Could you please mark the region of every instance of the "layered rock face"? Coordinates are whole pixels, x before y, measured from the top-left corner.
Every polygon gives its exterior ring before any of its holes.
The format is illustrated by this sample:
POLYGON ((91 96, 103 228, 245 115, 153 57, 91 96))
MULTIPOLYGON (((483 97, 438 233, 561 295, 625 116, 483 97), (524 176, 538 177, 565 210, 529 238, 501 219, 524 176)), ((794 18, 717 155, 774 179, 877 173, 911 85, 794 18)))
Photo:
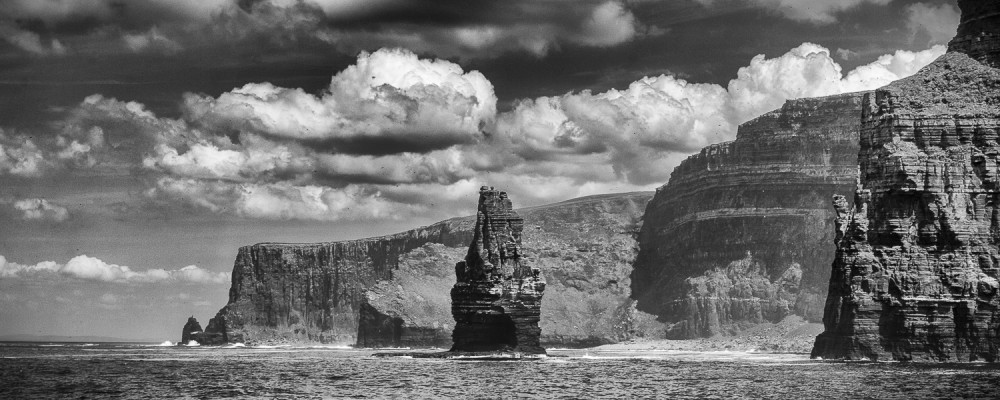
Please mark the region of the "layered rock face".
POLYGON ((220 335, 222 342, 260 343, 265 342, 313 342, 346 344, 355 343, 358 331, 358 317, 365 291, 381 280, 390 279, 401 255, 430 242, 458 245, 472 236, 458 219, 390 236, 350 241, 312 244, 288 244, 266 243, 243 247, 239 250, 234 266, 228 303, 210 322, 205 332, 220 335))
MULTIPOLYGON (((619 342, 640 337, 662 338, 663 327, 652 315, 635 310, 635 301, 630 298, 630 274, 637 250, 636 240, 643 210, 653 193, 640 192, 586 197, 555 204, 517 210, 524 220, 523 253, 530 255, 532 265, 546 272, 545 306, 541 311, 541 342, 543 346, 580 347, 619 342)), ((379 282, 366 292, 362 320, 358 335, 358 345, 366 347, 413 347, 430 345, 449 349, 454 324, 449 293, 456 279, 451 264, 467 255, 469 248, 430 243, 401 256, 391 279, 379 282)), ((467 218, 470 241, 476 218, 467 218)))
POLYGON ((740 126, 736 141, 709 146, 676 167, 668 184, 660 188, 647 207, 639 240, 640 250, 631 277, 633 294, 641 311, 651 312, 669 324, 668 337, 682 339, 734 333, 747 324, 778 321, 792 313, 814 321, 820 320, 834 252, 831 195, 852 193, 855 187, 861 93, 790 101, 781 108, 740 126))
POLYGON ((992 0, 960 0, 958 4, 962 13, 961 22, 956 36, 949 44, 949 51, 963 53, 987 65, 994 67, 1000 67, 1000 2, 992 0))
POLYGON ((495 190, 491 187, 483 187, 480 192, 474 236, 465 259, 455 265, 456 282, 451 291, 452 313, 455 320, 452 351, 515 351, 535 354, 546 353, 539 340, 541 330, 538 326, 545 283, 538 268, 532 268, 522 256, 521 239, 524 222, 512 208, 512 203, 505 192, 495 190))
MULTIPOLYGON (((365 347, 451 347, 454 322, 450 310, 449 291, 455 281, 453 263, 466 255, 477 218, 464 216, 394 235, 351 241, 310 244, 288 244, 266 243, 240 248, 235 265, 228 303, 204 329, 216 341, 201 344, 233 342, 254 343, 320 343, 355 344, 365 347)), ((588 197, 519 211, 531 233, 522 243, 536 265, 547 271, 549 285, 542 315, 543 343, 564 347, 609 343, 657 333, 663 329, 650 316, 635 310, 628 292, 630 267, 636 253, 635 239, 643 210, 652 193, 629 193, 588 197)))
MULTIPOLYGON (((954 361, 997 360, 1000 343, 1000 286, 997 279, 1000 272, 1000 191, 998 130, 1000 126, 1000 71, 961 53, 948 53, 912 77, 895 82, 865 97, 862 120, 859 187, 852 203, 845 198, 837 198, 837 250, 824 318, 825 331, 816 340, 813 357, 853 359, 954 361)), ((967 36, 995 38, 995 31, 975 33, 978 25, 996 20, 997 1, 961 1, 963 11, 988 11, 994 14, 980 18, 966 13, 957 42, 967 36)), ((992 48, 974 46, 969 54, 979 60, 996 53, 995 42, 992 48)))

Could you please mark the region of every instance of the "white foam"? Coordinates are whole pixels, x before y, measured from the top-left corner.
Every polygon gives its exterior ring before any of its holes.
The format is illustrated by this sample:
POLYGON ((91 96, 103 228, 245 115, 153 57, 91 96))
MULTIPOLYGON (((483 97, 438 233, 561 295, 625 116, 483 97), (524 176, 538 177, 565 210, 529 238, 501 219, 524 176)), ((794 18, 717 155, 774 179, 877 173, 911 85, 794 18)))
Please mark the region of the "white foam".
POLYGON ((291 346, 286 344, 284 345, 261 345, 253 346, 253 348, 262 349, 269 349, 286 348, 290 348, 291 346))
POLYGON ((238 343, 233 343, 229 345, 224 347, 225 348, 243 348, 247 346, 243 343, 237 342, 238 343))
POLYGON ((186 345, 186 346, 191 347, 200 346, 200 345, 197 341, 193 340, 190 340, 186 345))
POLYGON ((154 346, 162 347, 166 347, 175 346, 175 344, 168 340, 154 346))

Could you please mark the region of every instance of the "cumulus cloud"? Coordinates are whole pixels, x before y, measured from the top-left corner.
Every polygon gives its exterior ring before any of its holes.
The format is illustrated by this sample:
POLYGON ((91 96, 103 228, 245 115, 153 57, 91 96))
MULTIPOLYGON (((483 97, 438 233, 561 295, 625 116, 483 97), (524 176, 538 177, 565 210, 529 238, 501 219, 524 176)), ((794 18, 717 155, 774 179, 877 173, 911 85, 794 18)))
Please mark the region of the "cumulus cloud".
POLYGON ((814 44, 806 43, 781 56, 769 59, 762 55, 754 57, 725 88, 712 84, 695 84, 670 76, 648 77, 633 83, 626 90, 613 90, 598 94, 585 92, 520 101, 512 112, 500 115, 497 131, 507 139, 513 152, 527 160, 560 158, 570 154, 599 154, 594 162, 610 163, 617 177, 633 184, 648 184, 666 181, 678 154, 689 154, 708 144, 733 139, 738 125, 782 105, 786 100, 871 90, 912 74, 944 53, 945 48, 940 46, 921 52, 900 51, 845 74, 826 48, 814 44))
POLYGON ((93 157, 92 150, 103 147, 104 143, 103 132, 98 128, 76 133, 68 132, 51 137, 36 138, 30 135, 9 133, 0 128, 0 175, 10 175, 19 177, 36 178, 43 176, 46 172, 61 167, 91 167, 97 162, 93 157))
POLYGON ((385 49, 372 53, 360 53, 356 63, 333 77, 326 93, 316 96, 299 89, 281 88, 268 83, 248 84, 215 98, 190 94, 185 100, 186 117, 207 129, 250 131, 278 138, 297 139, 314 144, 351 149, 368 154, 382 152, 386 148, 415 148, 421 145, 442 148, 458 143, 474 141, 483 127, 491 123, 496 111, 496 97, 491 83, 478 71, 464 72, 461 67, 448 61, 420 59, 411 52, 399 49, 385 49), (369 150, 362 146, 350 146, 354 143, 367 143, 369 150))
POLYGON ((161 283, 176 282, 206 284, 225 284, 230 282, 232 274, 225 272, 211 272, 193 265, 176 270, 152 269, 137 272, 130 267, 107 263, 97 258, 81 255, 74 257, 64 264, 59 264, 52 261, 45 261, 30 265, 20 264, 8 261, 4 256, 0 255, 0 278, 7 279, 11 278, 46 277, 52 277, 56 276, 83 280, 118 283, 161 283))
POLYGON ((69 213, 66 208, 50 202, 47 199, 33 198, 15 201, 12 206, 22 213, 22 218, 26 220, 36 220, 62 222, 69 218, 69 213))
POLYGON ((924 3, 917 3, 906 6, 907 19, 906 24, 908 28, 915 37, 921 34, 927 35, 930 44, 947 44, 956 34, 961 16, 960 11, 952 4, 940 4, 936 5, 924 3))
MULTIPOLYGON (((316 94, 266 83, 248 84, 217 96, 187 95, 178 119, 158 117, 141 104, 93 95, 72 112, 58 140, 47 143, 52 149, 37 149, 43 160, 68 158, 78 167, 119 163, 149 174, 143 198, 152 205, 263 219, 359 220, 390 219, 471 212, 470 203, 482 183, 507 188, 527 206, 605 191, 645 190, 666 182, 672 170, 682 159, 709 144, 734 139, 738 125, 781 106, 786 100, 873 89, 912 74, 944 52, 942 45, 922 52, 899 51, 845 73, 826 47, 805 43, 778 57, 755 56, 726 86, 696 83, 668 75, 645 77, 624 88, 598 93, 587 91, 519 100, 510 111, 498 113, 492 84, 483 75, 448 61, 421 59, 409 51, 388 49, 359 55, 357 63, 334 75, 327 90, 316 94)), ((0 165, 22 165, 20 171, 30 170, 31 150, 0 158, 0 165)))

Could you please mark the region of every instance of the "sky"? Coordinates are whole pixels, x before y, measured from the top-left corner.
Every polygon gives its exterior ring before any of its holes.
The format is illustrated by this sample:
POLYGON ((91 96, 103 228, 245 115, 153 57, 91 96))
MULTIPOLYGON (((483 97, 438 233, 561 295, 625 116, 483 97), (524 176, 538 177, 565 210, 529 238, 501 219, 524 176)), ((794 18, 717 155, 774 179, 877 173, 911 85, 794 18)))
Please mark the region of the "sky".
POLYGON ((517 207, 540 205, 587 195, 655 189, 667 182, 674 167, 704 146, 734 139, 738 125, 793 99, 874 89, 912 74, 941 55, 960 22, 954 0, 6 0, 0 3, 0 334, 87 335, 175 341, 188 315, 205 322, 227 301, 231 266, 239 246, 262 242, 321 242, 387 234, 473 213, 480 185, 506 189, 517 207))

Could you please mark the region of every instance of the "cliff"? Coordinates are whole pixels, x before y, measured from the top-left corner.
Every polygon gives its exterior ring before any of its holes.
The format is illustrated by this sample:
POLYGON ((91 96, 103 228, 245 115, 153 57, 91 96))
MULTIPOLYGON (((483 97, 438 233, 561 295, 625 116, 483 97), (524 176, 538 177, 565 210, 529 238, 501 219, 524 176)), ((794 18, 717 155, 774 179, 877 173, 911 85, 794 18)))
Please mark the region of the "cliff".
POLYGON ((480 191, 474 236, 464 260, 454 266, 457 281, 451 290, 451 308, 455 323, 452 351, 471 352, 513 351, 532 354, 546 354, 539 341, 541 331, 539 324, 542 299, 546 285, 539 268, 531 267, 527 257, 522 256, 521 240, 524 221, 512 208, 512 203, 506 192, 483 186, 480 191))
MULTIPOLYGON (((463 258, 472 239, 476 217, 461 217, 394 235, 359 240, 311 244, 288 244, 266 243, 240 248, 235 262, 228 304, 210 321, 205 332, 214 332, 222 342, 265 343, 283 342, 356 344, 368 347, 405 346, 451 346, 452 319, 448 292, 454 282, 454 262, 463 258)), ((636 251, 635 236, 643 208, 651 193, 631 193, 587 197, 556 204, 519 210, 528 231, 523 245, 533 264, 545 270, 549 281, 541 323, 543 344, 570 345, 614 342, 659 331, 653 319, 633 309, 628 290, 628 274, 636 251)))
POLYGON ((780 109, 763 115, 740 126, 735 141, 709 146, 686 160, 673 171, 669 183, 659 189, 647 206, 639 241, 640 248, 631 277, 633 295, 640 310, 654 314, 669 325, 667 337, 681 339, 735 333, 748 324, 779 321, 792 313, 817 322, 821 316, 834 253, 833 228, 834 211, 829 200, 834 194, 848 194, 855 190, 861 93, 789 101, 780 109))
MULTIPOLYGON (((629 274, 637 251, 636 236, 641 223, 642 211, 652 193, 628 193, 585 197, 551 205, 516 210, 524 220, 523 252, 528 255, 533 266, 545 271, 546 283, 544 306, 541 311, 541 344, 545 346, 576 347, 613 343, 640 337, 662 337, 662 326, 650 315, 637 311, 630 296, 629 274)), ((430 243, 401 256, 391 279, 379 282, 367 292, 362 318, 377 323, 362 325, 358 335, 358 345, 366 347, 412 347, 431 344, 437 347, 450 347, 454 323, 448 294, 455 280, 453 268, 441 268, 467 255, 466 248, 430 243)), ((469 241, 474 218, 466 218, 470 230, 469 241)))
POLYGON ((996 37, 997 1, 959 1, 964 14, 958 37, 951 48, 970 53, 950 52, 915 75, 889 85, 864 98, 860 156, 860 185, 851 204, 846 198, 837 198, 837 247, 824 318, 825 332, 817 337, 813 357, 849 359, 955 361, 997 361, 1000 344, 1000 283, 1000 208, 1000 194, 998 129, 1000 125, 1000 71, 989 66, 996 65, 996 37), (982 39, 974 48, 954 46, 971 36, 982 39))
POLYGON ((1000 2, 989 0, 960 0, 958 4, 962 14, 960 23, 956 37, 949 44, 949 52, 963 53, 974 59, 994 68, 1000 67, 1000 29, 1000 2))

